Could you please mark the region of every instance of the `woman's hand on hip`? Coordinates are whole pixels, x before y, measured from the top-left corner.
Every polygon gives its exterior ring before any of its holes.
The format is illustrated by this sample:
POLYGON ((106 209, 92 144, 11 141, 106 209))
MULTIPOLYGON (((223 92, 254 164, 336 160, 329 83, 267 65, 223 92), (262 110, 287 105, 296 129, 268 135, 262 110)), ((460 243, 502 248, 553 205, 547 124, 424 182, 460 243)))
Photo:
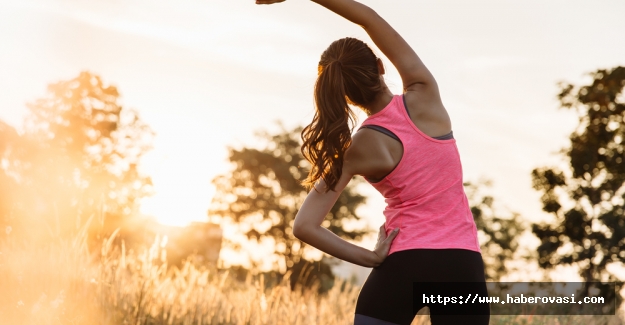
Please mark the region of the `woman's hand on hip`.
POLYGON ((384 261, 388 255, 392 241, 393 241, 399 232, 399 228, 395 228, 388 236, 386 235, 385 224, 383 224, 380 228, 378 236, 377 242, 373 251, 375 255, 374 257, 376 266, 380 265, 384 261))

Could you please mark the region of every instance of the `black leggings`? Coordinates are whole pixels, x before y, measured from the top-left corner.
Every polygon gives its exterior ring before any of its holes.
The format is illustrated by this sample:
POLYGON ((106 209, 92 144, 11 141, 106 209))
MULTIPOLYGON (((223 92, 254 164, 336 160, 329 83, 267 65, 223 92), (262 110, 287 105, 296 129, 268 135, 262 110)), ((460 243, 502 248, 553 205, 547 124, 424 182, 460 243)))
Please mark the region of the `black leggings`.
MULTIPOLYGON (((488 325, 489 321, 489 308, 487 304, 472 305, 480 315, 449 315, 450 308, 459 308, 468 306, 448 304, 444 307, 440 305, 423 303, 419 299, 419 304, 413 306, 413 282, 477 282, 478 292, 473 293, 483 297, 487 296, 482 256, 478 252, 462 249, 412 249, 396 252, 389 255, 381 265, 373 269, 363 286, 358 298, 355 313, 354 325, 410 325, 419 309, 427 305, 430 309, 430 317, 432 325, 463 324, 488 325)), ((452 314, 459 314, 456 309, 452 314)))

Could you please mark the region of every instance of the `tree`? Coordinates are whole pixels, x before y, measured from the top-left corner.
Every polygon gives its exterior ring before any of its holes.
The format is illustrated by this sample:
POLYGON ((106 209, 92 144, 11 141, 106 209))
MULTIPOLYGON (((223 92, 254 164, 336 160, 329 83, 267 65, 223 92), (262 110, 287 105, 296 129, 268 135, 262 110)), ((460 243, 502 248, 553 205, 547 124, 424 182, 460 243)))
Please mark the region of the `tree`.
MULTIPOLYGON (((617 277, 606 268, 610 263, 625 263, 625 167, 624 160, 625 118, 625 97, 622 90, 625 85, 625 67, 617 67, 610 70, 598 70, 590 74, 593 79, 589 85, 580 86, 564 83, 558 96, 563 108, 576 110, 579 116, 579 126, 570 136, 570 146, 561 150, 571 169, 563 170, 552 167, 540 167, 532 171, 533 187, 542 193, 543 210, 553 215, 555 221, 532 225, 533 232, 541 241, 538 251, 538 261, 540 266, 547 269, 560 264, 577 265, 581 276, 587 284, 591 281, 614 281, 617 277)), ((604 293, 610 298, 614 298, 613 294, 604 293)), ((588 293, 588 284, 583 295, 588 293)))
MULTIPOLYGON (((213 182, 217 190, 208 214, 226 217, 238 223, 246 225, 250 228, 246 233, 248 238, 258 240, 269 239, 275 241, 275 256, 285 269, 293 271, 293 281, 297 278, 304 265, 310 263, 303 255, 307 245, 294 236, 292 230, 294 220, 299 208, 308 193, 300 182, 305 178, 309 165, 300 152, 300 140, 301 128, 286 130, 281 126, 282 130, 277 134, 262 132, 257 135, 264 142, 259 149, 255 148, 230 149, 229 160, 235 167, 230 173, 216 177, 213 182)), ((355 188, 360 179, 355 178, 342 193, 323 224, 328 229, 344 239, 357 240, 372 230, 349 230, 347 222, 360 220, 355 211, 365 201, 365 197, 357 193, 355 188)))
POLYGON ((485 275, 487 280, 497 281, 510 270, 505 262, 512 261, 519 246, 519 236, 525 231, 526 227, 522 221, 518 213, 511 213, 505 214, 495 209, 493 197, 482 192, 491 185, 489 181, 481 181, 477 183, 466 182, 464 184, 478 232, 478 237, 481 238, 480 244, 485 266, 485 275))
POLYGON ((18 132, 12 127, 0 120, 0 226, 7 222, 2 219, 8 219, 12 214, 12 205, 19 197, 16 190, 18 186, 16 180, 12 177, 7 169, 8 158, 13 148, 17 148, 20 138, 18 132))
POLYGON ((0 133, 12 135, 0 146, 5 176, 10 177, 15 184, 11 191, 20 193, 19 198, 11 202, 10 210, 19 215, 24 227, 30 230, 46 225, 51 232, 58 235, 65 234, 83 226, 89 216, 96 216, 99 220, 95 225, 107 233, 120 226, 124 219, 137 209, 138 199, 149 194, 151 190, 151 179, 138 171, 137 164, 144 153, 150 149, 153 132, 138 116, 137 112, 123 108, 119 103, 119 94, 116 87, 104 84, 101 78, 88 72, 83 72, 75 79, 49 84, 47 95, 27 105, 29 112, 24 123, 24 133, 20 135, 5 124, 0 124, 0 133))
MULTIPOLYGON (((246 233, 247 237, 257 239, 270 238, 276 241, 276 255, 283 259, 287 269, 297 274, 302 266, 297 264, 301 259, 305 244, 292 235, 292 222, 307 193, 300 184, 309 165, 301 156, 299 135, 302 128, 297 128, 289 131, 282 129, 281 133, 273 135, 261 132, 258 137, 264 140, 264 145, 261 149, 245 148, 240 150, 230 149, 230 160, 235 167, 231 173, 216 177, 213 181, 217 188, 217 193, 213 201, 209 214, 227 217, 250 228, 246 233)), ((518 238, 525 229, 519 215, 515 213, 504 215, 493 207, 494 200, 492 196, 484 194, 483 190, 489 186, 489 182, 468 183, 464 184, 478 230, 482 239, 481 248, 485 255, 486 275, 489 280, 497 280, 506 273, 506 262, 512 259, 519 245, 518 238)), ((336 234, 344 238, 357 240, 372 230, 354 231, 347 231, 343 226, 345 220, 359 220, 354 210, 366 200, 354 191, 360 178, 355 178, 343 193, 333 208, 325 225, 336 234)))

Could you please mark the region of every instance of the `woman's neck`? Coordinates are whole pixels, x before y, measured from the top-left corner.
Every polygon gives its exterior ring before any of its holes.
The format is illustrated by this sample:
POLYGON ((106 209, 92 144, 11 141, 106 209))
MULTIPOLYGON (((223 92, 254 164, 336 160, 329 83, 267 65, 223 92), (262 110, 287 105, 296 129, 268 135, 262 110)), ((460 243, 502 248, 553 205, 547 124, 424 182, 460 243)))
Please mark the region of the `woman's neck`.
POLYGON ((393 98, 393 94, 388 87, 384 87, 384 88, 378 95, 372 103, 363 109, 368 116, 375 114, 379 112, 385 108, 390 103, 393 98))

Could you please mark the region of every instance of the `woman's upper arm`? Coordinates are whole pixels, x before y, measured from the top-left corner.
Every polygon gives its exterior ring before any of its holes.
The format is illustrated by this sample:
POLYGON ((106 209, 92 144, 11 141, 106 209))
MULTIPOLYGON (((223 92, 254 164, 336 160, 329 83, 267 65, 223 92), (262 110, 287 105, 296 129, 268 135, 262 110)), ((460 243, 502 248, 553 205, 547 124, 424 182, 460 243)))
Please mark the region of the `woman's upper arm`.
POLYGON ((356 133, 352 138, 352 143, 345 152, 341 175, 333 191, 326 191, 326 183, 321 179, 315 184, 315 188, 310 191, 300 209, 296 218, 294 226, 294 232, 304 231, 311 226, 317 226, 321 224, 325 217, 337 200, 340 194, 355 175, 368 175, 377 170, 380 164, 379 153, 383 146, 376 136, 379 136, 376 131, 365 129, 356 133))
POLYGON ((423 85, 436 87, 436 81, 431 73, 412 48, 395 29, 376 13, 362 26, 370 36, 372 40, 397 69, 402 79, 404 89, 408 90, 414 86, 423 85))
POLYGON ((321 179, 315 184, 314 188, 310 191, 299 210, 294 222, 293 230, 294 234, 298 238, 302 236, 304 232, 312 226, 317 226, 321 225, 326 216, 336 202, 340 194, 347 185, 353 176, 344 168, 341 176, 335 187, 335 190, 326 191, 326 183, 321 179))
POLYGON ((407 89, 415 85, 435 85, 435 81, 432 75, 414 51, 402 37, 381 17, 371 8, 361 3, 351 0, 312 0, 315 2, 338 14, 354 23, 363 27, 377 46, 389 59, 399 72, 405 89, 407 89))
POLYGON ((324 180, 320 179, 309 193, 301 207, 295 220, 294 228, 300 228, 300 230, 307 228, 305 225, 312 225, 316 226, 320 225, 338 199, 339 196, 355 175, 361 175, 365 174, 371 163, 371 159, 368 146, 372 145, 372 139, 362 132, 357 132, 358 134, 353 137, 350 147, 346 150, 343 163, 341 176, 338 181, 333 191, 326 191, 326 184, 324 180))

